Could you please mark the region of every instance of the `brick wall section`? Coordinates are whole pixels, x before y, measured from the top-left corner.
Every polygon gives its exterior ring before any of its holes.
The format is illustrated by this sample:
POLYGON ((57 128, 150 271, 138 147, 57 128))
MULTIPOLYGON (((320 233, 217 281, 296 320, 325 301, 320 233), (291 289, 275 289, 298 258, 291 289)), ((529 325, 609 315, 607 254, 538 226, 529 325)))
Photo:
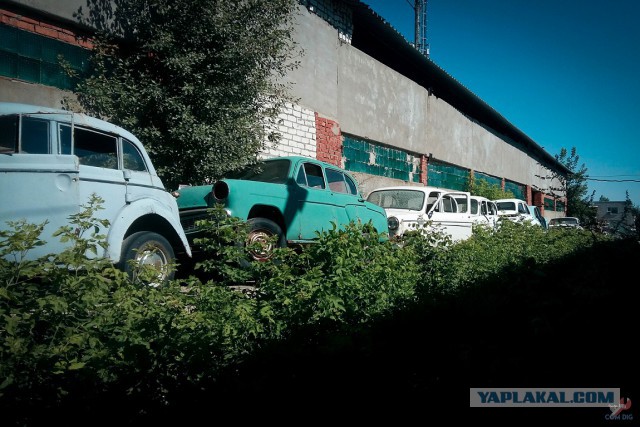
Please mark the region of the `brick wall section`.
POLYGON ((526 185, 525 189, 526 201, 528 205, 533 205, 533 191, 531 186, 530 185, 526 185))
POLYGON ((93 49, 93 43, 89 40, 68 29, 63 28, 41 21, 29 18, 0 8, 0 22, 7 25, 44 36, 59 40, 67 43, 89 49, 93 49))
POLYGON ((420 174, 421 172, 420 181, 421 183, 426 186, 428 185, 428 158, 427 156, 423 154, 420 158, 420 174))
POLYGON ((341 167, 343 167, 342 163, 342 135, 338 123, 330 119, 319 116, 317 112, 315 114, 316 136, 316 159, 341 167))
POLYGON ((261 157, 265 158, 281 156, 298 155, 312 158, 316 158, 316 135, 315 116, 313 111, 300 106, 288 103, 278 117, 277 122, 269 126, 274 130, 280 134, 280 141, 275 145, 268 143, 266 149, 261 153, 261 157))
POLYGON ((545 196, 544 198, 544 193, 540 192, 534 192, 533 197, 532 205, 537 206, 538 206, 543 215, 545 210, 544 206, 544 202, 545 196))

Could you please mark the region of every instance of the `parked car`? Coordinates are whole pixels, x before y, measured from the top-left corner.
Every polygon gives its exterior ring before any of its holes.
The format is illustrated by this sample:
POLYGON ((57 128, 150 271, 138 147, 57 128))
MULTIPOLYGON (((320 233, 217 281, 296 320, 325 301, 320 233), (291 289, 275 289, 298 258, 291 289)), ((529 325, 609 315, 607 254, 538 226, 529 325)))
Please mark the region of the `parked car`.
POLYGON ((539 208, 536 206, 529 205, 528 207, 530 214, 538 220, 540 224, 544 229, 548 229, 547 221, 542 214, 539 208))
POLYGON ((470 200, 470 192, 456 191, 433 187, 407 186, 395 186, 375 189, 369 195, 367 200, 384 208, 387 212, 389 233, 391 237, 402 237, 406 232, 416 230, 424 232, 441 231, 449 235, 453 241, 463 240, 471 236, 473 221, 469 212, 470 200))
POLYGON ((470 212, 473 219, 476 224, 482 224, 486 225, 490 228, 496 228, 496 225, 499 218, 496 203, 483 196, 470 195, 471 203, 470 212))
POLYGON ((575 228, 580 229, 584 228, 580 225, 579 219, 575 217, 559 217, 557 218, 553 218, 549 220, 549 228, 554 228, 558 227, 565 228, 575 228))
POLYGON ((494 200, 497 208, 500 219, 504 219, 520 223, 527 223, 533 225, 541 226, 540 221, 532 215, 526 202, 520 199, 514 198, 508 198, 506 199, 500 199, 494 200))
POLYGON ((250 225, 248 241, 260 243, 261 249, 250 252, 253 259, 261 261, 269 259, 273 248, 271 244, 272 236, 276 236, 276 246, 282 247, 313 242, 319 232, 331 230, 334 224, 340 229, 352 222, 370 223, 378 233, 388 234, 387 219, 384 209, 364 200, 358 189, 355 179, 347 172, 336 166, 313 159, 299 156, 290 156, 267 159, 255 166, 231 174, 211 185, 187 186, 175 192, 183 226, 190 242, 202 232, 196 225, 197 221, 206 217, 209 209, 217 203, 223 206, 229 215, 242 219, 250 225))
POLYGON ((64 110, 14 103, 0 103, 0 230, 10 230, 8 222, 23 219, 30 223, 39 224, 47 221, 41 237, 47 244, 35 247, 27 253, 27 259, 34 259, 48 254, 61 252, 68 245, 52 235, 62 226, 68 226, 70 216, 79 213, 83 205, 87 205, 93 193, 104 200, 95 218, 109 220, 108 227, 99 229, 100 234, 106 234, 107 248, 96 256, 107 257, 123 270, 133 274, 136 268, 129 261, 158 267, 160 282, 173 277, 173 265, 177 254, 191 255, 189 244, 180 223, 176 201, 165 189, 144 147, 136 137, 124 129, 102 120, 64 110))

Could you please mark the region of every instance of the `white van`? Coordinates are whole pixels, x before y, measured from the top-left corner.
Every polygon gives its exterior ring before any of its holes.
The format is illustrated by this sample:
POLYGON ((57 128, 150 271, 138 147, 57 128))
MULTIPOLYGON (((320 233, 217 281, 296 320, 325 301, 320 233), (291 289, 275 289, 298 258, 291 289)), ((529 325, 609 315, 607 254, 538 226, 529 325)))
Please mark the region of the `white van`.
POLYGON ((70 215, 79 213, 82 205, 86 205, 93 194, 103 199, 102 210, 97 211, 96 218, 109 220, 109 227, 99 231, 106 236, 108 246, 102 255, 126 271, 132 274, 135 269, 128 260, 135 260, 139 263, 157 267, 163 281, 172 278, 174 273, 168 266, 174 263, 177 253, 191 255, 190 248, 180 222, 176 201, 165 189, 144 147, 135 136, 123 129, 105 121, 69 111, 22 104, 0 103, 0 230, 9 230, 7 222, 25 219, 28 223, 38 224, 48 221, 40 238, 47 243, 29 250, 27 259, 35 259, 48 254, 61 252, 66 246, 52 235, 62 226, 68 226, 70 215))

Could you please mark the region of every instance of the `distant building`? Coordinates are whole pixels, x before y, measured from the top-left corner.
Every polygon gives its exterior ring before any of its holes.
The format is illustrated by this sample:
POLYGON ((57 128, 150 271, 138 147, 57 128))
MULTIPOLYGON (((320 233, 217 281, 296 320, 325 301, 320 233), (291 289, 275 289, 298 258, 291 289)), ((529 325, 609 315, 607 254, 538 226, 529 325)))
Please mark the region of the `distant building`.
POLYGON ((635 229, 635 218, 625 201, 600 201, 592 203, 596 208, 596 221, 603 226, 605 230, 617 234, 633 234, 635 229))

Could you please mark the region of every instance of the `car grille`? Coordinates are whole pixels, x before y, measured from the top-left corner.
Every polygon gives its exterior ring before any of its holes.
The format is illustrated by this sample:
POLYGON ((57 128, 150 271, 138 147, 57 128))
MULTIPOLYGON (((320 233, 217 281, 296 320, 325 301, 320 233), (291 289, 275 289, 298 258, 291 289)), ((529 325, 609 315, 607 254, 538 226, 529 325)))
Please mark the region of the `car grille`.
POLYGON ((198 227, 196 225, 197 221, 206 219, 210 216, 207 210, 196 210, 190 211, 180 212, 180 221, 185 233, 189 234, 198 231, 198 227))

